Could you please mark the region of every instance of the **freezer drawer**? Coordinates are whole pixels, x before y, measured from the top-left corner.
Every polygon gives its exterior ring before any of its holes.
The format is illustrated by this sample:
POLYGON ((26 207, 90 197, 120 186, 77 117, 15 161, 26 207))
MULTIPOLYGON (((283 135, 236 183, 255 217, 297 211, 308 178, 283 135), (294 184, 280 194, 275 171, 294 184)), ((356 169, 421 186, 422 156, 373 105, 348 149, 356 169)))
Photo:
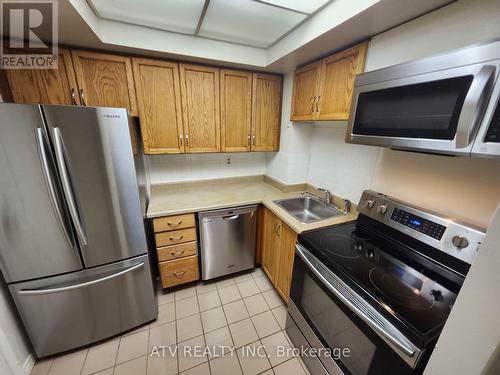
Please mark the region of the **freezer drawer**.
POLYGON ((256 238, 256 219, 257 205, 221 210, 204 212, 199 214, 200 245, 202 276, 202 281, 252 268, 254 267, 256 238))
POLYGON ((37 357, 43 357, 92 343, 120 333, 156 318, 157 314, 157 305, 155 299, 148 255, 120 262, 60 276, 8 285, 9 287, 35 350, 37 357))

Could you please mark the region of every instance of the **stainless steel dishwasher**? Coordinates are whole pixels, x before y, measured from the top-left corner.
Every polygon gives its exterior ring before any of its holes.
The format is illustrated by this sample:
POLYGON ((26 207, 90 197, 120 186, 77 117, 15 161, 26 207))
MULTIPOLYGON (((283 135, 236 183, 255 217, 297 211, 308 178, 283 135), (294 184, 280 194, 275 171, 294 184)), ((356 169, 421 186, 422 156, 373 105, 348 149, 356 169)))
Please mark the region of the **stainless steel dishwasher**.
POLYGON ((202 280, 207 280, 252 268, 254 267, 255 258, 257 207, 256 205, 202 212, 198 214, 200 237, 200 244, 202 276, 202 280))

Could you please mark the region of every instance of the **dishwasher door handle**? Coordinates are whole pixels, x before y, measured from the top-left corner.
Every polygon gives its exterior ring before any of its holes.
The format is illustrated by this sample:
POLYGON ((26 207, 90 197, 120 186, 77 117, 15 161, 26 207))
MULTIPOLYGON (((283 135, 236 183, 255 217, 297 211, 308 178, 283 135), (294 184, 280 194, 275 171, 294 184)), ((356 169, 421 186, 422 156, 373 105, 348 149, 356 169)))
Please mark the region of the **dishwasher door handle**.
POLYGON ((235 214, 237 215, 223 216, 222 219, 225 220, 234 220, 238 218, 239 218, 240 214, 235 214))

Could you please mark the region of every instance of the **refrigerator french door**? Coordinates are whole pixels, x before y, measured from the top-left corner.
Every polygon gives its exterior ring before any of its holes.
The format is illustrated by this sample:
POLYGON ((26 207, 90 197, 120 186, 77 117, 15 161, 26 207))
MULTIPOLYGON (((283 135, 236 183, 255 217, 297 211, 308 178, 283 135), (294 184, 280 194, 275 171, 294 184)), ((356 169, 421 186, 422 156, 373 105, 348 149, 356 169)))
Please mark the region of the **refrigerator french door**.
POLYGON ((1 103, 0 109, 0 266, 38 358, 88 344, 118 334, 155 318, 157 311, 151 274, 129 128, 129 120, 125 109, 24 105, 1 103))

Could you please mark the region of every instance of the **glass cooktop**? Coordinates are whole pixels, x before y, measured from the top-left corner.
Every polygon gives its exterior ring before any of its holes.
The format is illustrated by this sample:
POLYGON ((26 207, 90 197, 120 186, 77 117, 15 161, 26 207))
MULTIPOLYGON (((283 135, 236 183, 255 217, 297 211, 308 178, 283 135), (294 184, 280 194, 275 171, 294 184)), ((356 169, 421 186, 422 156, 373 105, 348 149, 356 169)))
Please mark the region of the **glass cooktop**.
POLYGON ((299 241, 314 255, 340 277, 346 279, 335 270, 339 269, 353 282, 371 296, 376 303, 418 334, 425 335, 443 326, 456 298, 456 294, 428 276, 425 267, 417 267, 414 262, 410 265, 397 258, 397 250, 393 244, 377 235, 352 222, 336 226, 304 233, 299 236, 299 241))

